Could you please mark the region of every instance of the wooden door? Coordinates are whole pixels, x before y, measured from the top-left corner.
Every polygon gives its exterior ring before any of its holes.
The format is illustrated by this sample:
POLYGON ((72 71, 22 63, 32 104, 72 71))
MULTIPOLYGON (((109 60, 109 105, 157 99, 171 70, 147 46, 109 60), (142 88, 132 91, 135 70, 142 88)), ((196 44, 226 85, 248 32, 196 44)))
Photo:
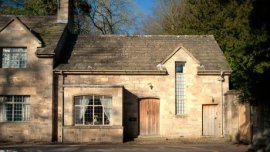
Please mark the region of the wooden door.
POLYGON ((159 110, 160 106, 159 103, 159 99, 141 99, 140 102, 140 135, 144 136, 155 135, 159 135, 159 110))
POLYGON ((203 105, 203 135, 206 136, 218 136, 218 127, 217 112, 218 106, 216 105, 203 105))

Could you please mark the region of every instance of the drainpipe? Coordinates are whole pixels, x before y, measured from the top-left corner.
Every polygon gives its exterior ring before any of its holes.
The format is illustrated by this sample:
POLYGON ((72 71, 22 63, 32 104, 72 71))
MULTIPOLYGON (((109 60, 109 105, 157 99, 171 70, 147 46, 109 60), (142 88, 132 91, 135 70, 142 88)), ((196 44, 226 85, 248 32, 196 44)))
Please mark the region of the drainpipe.
POLYGON ((223 91, 224 93, 223 89, 224 75, 224 71, 220 71, 220 78, 219 76, 218 81, 220 81, 221 89, 221 109, 222 107, 221 111, 222 115, 221 113, 221 120, 222 118, 221 123, 221 136, 224 137, 224 104, 223 91))
POLYGON ((63 130, 64 124, 64 77, 62 69, 60 72, 61 72, 62 80, 62 87, 61 85, 62 91, 61 89, 62 93, 62 127, 61 130, 62 132, 61 135, 62 133, 61 137, 62 139, 61 140, 63 144, 64 128, 63 130))

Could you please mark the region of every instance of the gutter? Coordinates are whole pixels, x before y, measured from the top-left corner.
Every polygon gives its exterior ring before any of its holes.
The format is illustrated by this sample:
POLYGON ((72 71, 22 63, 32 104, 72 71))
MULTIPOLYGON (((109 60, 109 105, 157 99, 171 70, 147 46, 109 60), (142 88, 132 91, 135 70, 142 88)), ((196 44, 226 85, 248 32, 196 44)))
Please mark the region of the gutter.
POLYGON ((224 77, 226 74, 226 76, 231 75, 232 71, 231 70, 198 70, 197 74, 200 75, 219 75, 220 77, 221 71, 222 71, 224 77))
MULTIPOLYGON (((78 75, 84 74, 85 75, 168 75, 168 72, 165 70, 127 70, 53 70, 54 74, 58 74, 59 75, 63 74, 78 75)), ((198 70, 197 73, 199 75, 220 75, 220 70, 198 70)), ((231 75, 232 71, 230 70, 224 70, 223 73, 224 77, 225 76, 231 75)))
POLYGON ((54 53, 48 54, 37 54, 36 52, 36 56, 40 58, 53 58, 55 54, 54 53))
POLYGON ((88 74, 97 75, 166 75, 168 74, 167 71, 163 70, 164 71, 152 70, 53 70, 54 74, 59 74, 57 75, 66 74, 77 75, 81 74, 90 75, 88 74))
POLYGON ((87 88, 124 88, 124 85, 93 85, 81 84, 73 85, 67 84, 66 86, 64 83, 62 87, 64 88, 67 87, 71 87, 71 88, 73 87, 78 88, 76 87, 87 88))

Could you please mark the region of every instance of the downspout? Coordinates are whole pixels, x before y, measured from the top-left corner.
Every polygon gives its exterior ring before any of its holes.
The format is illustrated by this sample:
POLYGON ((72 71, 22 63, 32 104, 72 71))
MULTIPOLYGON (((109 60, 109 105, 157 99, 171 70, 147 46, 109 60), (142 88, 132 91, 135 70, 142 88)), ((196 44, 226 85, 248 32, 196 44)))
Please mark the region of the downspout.
POLYGON ((224 100, 223 93, 224 95, 223 91, 224 93, 223 89, 224 75, 224 71, 220 71, 220 76, 218 80, 219 82, 220 80, 221 90, 221 114, 222 112, 221 117, 222 120, 221 121, 221 136, 224 137, 224 100))
POLYGON ((64 76, 62 70, 60 71, 62 78, 62 87, 61 85, 62 89, 61 92, 62 90, 62 127, 61 132, 62 130, 62 137, 61 135, 62 139, 61 140, 63 144, 64 128, 63 130, 64 126, 64 76))

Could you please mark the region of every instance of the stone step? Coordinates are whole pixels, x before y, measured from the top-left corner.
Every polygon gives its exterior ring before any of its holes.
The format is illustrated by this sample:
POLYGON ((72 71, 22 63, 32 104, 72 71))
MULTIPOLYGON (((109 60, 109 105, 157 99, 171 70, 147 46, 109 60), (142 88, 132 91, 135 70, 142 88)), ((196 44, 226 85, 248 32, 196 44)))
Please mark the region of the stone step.
POLYGON ((167 140, 169 139, 164 137, 158 136, 140 136, 138 137, 133 140, 138 141, 158 141, 167 140))
POLYGON ((225 138, 213 137, 204 137, 192 138, 184 137, 174 138, 170 138, 158 136, 138 136, 140 137, 133 139, 135 140, 130 143, 133 144, 176 144, 174 143, 181 144, 195 144, 212 143, 223 143, 228 142, 225 138))

